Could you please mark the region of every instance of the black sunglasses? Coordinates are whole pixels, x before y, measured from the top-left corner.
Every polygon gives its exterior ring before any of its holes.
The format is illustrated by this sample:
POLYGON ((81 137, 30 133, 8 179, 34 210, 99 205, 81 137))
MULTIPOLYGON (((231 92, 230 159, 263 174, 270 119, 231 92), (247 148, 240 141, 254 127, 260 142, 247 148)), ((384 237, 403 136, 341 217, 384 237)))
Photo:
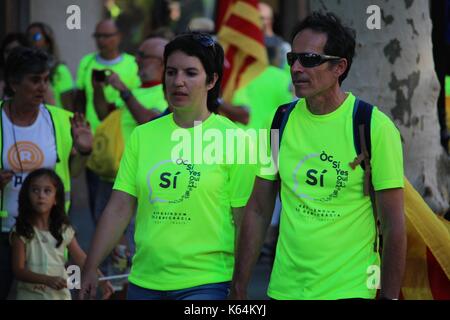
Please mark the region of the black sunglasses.
POLYGON ((325 55, 323 55, 315 53, 300 53, 290 52, 288 53, 287 54, 287 61, 289 66, 291 66, 297 61, 299 61, 302 66, 306 68, 312 68, 320 65, 328 61, 336 61, 342 59, 341 57, 325 55))
POLYGON ((116 32, 114 33, 94 33, 92 36, 97 39, 100 38, 109 38, 116 35, 118 33, 116 32))

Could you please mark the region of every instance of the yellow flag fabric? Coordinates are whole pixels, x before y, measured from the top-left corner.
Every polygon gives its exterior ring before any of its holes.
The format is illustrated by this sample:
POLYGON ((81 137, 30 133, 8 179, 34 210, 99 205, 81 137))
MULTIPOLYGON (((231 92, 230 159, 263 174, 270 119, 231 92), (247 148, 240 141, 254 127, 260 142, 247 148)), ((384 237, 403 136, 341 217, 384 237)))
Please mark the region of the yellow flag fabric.
POLYGON ((423 299, 427 300, 436 299, 450 299, 450 222, 436 215, 428 206, 423 199, 406 178, 405 179, 404 198, 407 235, 407 252, 405 276, 402 287, 402 297, 408 300, 423 299))

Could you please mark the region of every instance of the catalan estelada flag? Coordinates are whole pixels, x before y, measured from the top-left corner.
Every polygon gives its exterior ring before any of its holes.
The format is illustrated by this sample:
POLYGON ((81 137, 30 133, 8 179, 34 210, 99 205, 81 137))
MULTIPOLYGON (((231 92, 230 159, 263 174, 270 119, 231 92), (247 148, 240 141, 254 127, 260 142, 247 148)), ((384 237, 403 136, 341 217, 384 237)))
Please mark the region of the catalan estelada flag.
POLYGON ((405 217, 407 236, 407 251, 405 275, 401 291, 402 298, 408 300, 450 300, 450 222, 436 215, 428 206, 422 198, 405 178, 404 198, 405 208, 405 217))
POLYGON ((236 90, 244 86, 263 71, 268 66, 268 61, 267 52, 264 43, 264 37, 262 29, 262 23, 258 7, 258 0, 229 0, 220 2, 217 18, 218 23, 222 22, 218 28, 218 40, 223 47, 225 52, 225 59, 224 72, 222 86, 222 96, 224 100, 230 102, 236 90))

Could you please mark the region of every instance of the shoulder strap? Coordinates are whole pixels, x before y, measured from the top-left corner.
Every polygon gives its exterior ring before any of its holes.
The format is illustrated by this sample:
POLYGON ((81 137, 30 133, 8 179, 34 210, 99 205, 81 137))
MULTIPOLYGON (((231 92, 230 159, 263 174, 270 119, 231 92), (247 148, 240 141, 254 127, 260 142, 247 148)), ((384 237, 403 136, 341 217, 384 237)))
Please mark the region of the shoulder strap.
POLYGON ((370 164, 371 154, 371 138, 370 134, 371 128, 371 118, 373 109, 373 105, 367 103, 361 100, 356 99, 353 112, 353 135, 355 148, 357 156, 353 162, 349 164, 353 170, 359 165, 361 166, 365 173, 364 182, 364 195, 368 196, 373 190, 371 180, 371 168, 370 164))
POLYGON ((374 251, 378 251, 379 246, 378 241, 381 243, 380 234, 378 227, 378 217, 375 197, 375 193, 372 182, 371 165, 371 119, 374 106, 368 103, 358 99, 356 99, 353 114, 353 136, 357 157, 354 162, 349 165, 354 169, 355 169, 357 165, 360 165, 364 171, 364 184, 363 188, 365 196, 370 196, 374 216, 376 236, 375 235, 374 251))
POLYGON ((281 143, 282 136, 290 115, 293 110, 297 104, 298 100, 293 101, 293 102, 279 106, 276 112, 271 125, 271 132, 270 145, 273 158, 276 164, 277 162, 279 150, 281 143))
MULTIPOLYGON (((371 156, 371 141, 370 137, 371 123, 371 118, 373 109, 373 105, 361 100, 356 99, 353 113, 353 132, 355 148, 357 155, 361 154, 364 148, 364 143, 366 148, 368 157, 370 160, 371 156), (364 133, 363 141, 361 141, 361 133, 360 131, 361 125, 364 133)), ((365 166, 364 162, 362 162, 361 165, 364 171, 365 166)))
POLYGON ((57 132, 55 124, 54 116, 52 112, 52 109, 50 108, 44 103, 44 107, 47 111, 49 113, 53 131, 54 136, 54 140, 56 153, 56 163, 58 163, 61 161, 59 155, 58 145, 58 141, 57 132))
MULTIPOLYGON (((297 104, 298 100, 293 101, 293 102, 279 106, 276 112, 271 125, 270 140, 271 154, 275 165, 278 169, 278 162, 279 148, 280 150, 282 136, 290 115, 293 110, 297 104)), ((281 182, 278 186, 278 191, 281 202, 281 182)), ((279 177, 279 170, 278 175, 279 177)))

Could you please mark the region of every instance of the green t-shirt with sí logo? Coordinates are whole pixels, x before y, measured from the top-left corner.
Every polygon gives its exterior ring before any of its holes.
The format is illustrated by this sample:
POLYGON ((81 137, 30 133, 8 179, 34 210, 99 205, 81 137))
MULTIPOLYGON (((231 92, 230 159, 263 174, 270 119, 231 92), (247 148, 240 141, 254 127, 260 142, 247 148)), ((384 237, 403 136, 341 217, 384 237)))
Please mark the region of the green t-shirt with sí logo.
POLYGON ((237 128, 231 121, 221 116, 212 114, 200 125, 186 129, 178 128, 171 114, 137 127, 133 132, 127 143, 113 189, 125 192, 137 198, 137 208, 135 238, 136 250, 129 279, 133 284, 149 289, 160 290, 177 290, 205 284, 231 281, 234 259, 234 226, 232 208, 245 207, 253 186, 256 167, 245 160, 238 163, 238 154, 252 151, 252 142, 243 147, 236 143, 232 148, 225 143, 227 133, 234 132, 237 128))
MULTIPOLYGON (((353 109, 356 98, 350 93, 343 104, 334 112, 324 115, 314 115, 308 109, 304 99, 300 99, 290 116, 284 131, 280 148, 279 163, 280 171, 282 208, 280 226, 280 234, 274 266, 268 291, 269 296, 276 299, 322 299, 373 298, 376 292, 373 288, 373 266, 379 265, 379 255, 374 251, 375 227, 370 197, 365 197, 363 193, 363 169, 358 165, 354 171, 349 165, 356 157, 353 135, 353 109)), ((403 159, 400 135, 394 124, 385 114, 374 108, 371 121, 372 165, 372 181, 376 191, 403 187, 403 159)), ((263 179, 276 180, 276 175, 259 175, 263 179)))

